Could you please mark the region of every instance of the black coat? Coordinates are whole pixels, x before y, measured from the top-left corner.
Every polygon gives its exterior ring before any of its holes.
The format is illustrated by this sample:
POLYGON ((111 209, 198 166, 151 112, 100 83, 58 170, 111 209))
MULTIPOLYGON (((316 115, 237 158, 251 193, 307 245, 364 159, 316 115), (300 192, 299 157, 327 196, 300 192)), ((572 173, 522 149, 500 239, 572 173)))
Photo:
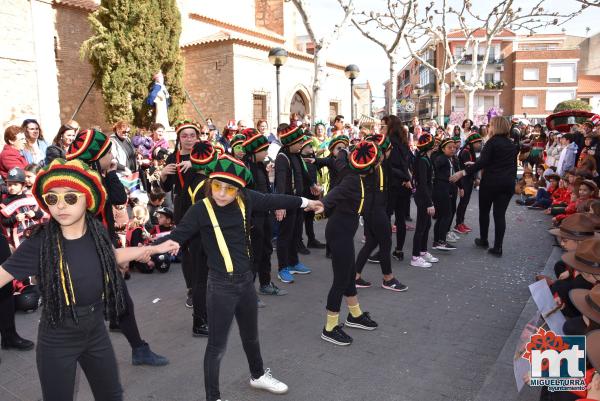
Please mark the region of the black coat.
POLYGON ((479 159, 473 164, 465 167, 466 173, 472 176, 478 171, 483 169, 481 181, 481 187, 496 188, 503 188, 514 187, 517 171, 517 163, 518 145, 514 143, 511 139, 505 136, 496 135, 487 141, 482 150, 479 159))

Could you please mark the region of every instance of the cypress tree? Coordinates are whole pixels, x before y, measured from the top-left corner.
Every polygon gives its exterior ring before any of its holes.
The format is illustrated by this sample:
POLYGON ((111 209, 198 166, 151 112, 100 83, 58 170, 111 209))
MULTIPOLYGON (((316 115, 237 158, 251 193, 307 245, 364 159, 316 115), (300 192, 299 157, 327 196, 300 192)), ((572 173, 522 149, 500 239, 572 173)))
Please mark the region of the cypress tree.
POLYGON ((165 84, 168 88, 171 98, 171 105, 169 109, 169 120, 173 121, 180 116, 184 100, 183 79, 183 61, 179 46, 179 38, 181 31, 181 23, 180 14, 175 0, 102 0, 99 9, 88 17, 94 34, 82 44, 82 56, 87 58, 93 66, 97 86, 102 91, 107 121, 111 123, 121 120, 129 121, 138 126, 148 126, 154 119, 151 106, 144 104, 152 83, 152 75, 161 69, 165 76, 165 84))

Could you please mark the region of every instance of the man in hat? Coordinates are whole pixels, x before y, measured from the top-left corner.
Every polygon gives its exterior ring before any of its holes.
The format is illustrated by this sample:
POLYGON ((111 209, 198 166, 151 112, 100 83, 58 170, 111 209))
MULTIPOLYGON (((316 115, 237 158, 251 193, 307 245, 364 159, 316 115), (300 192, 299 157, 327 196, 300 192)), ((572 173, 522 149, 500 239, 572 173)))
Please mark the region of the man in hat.
MULTIPOLYGON (((278 127, 278 136, 283 145, 275 160, 275 193, 301 196, 304 192, 304 183, 308 182, 310 188, 314 185, 309 176, 304 162, 300 156, 304 132, 300 127, 288 125, 284 123, 278 127)), ((276 246, 278 259, 279 271, 278 276, 279 280, 285 283, 290 283, 294 282, 293 274, 308 274, 312 271, 299 261, 298 254, 298 244, 301 237, 302 225, 304 218, 303 212, 295 209, 288 210, 276 210, 275 215, 280 224, 279 233, 276 246)))

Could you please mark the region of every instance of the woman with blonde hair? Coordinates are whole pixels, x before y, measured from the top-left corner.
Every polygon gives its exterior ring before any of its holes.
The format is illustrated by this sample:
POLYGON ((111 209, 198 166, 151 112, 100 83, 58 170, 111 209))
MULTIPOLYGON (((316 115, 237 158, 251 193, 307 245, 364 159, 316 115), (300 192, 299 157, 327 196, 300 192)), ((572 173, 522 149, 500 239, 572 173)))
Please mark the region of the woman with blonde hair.
POLYGON ((502 245, 506 227, 505 213, 514 192, 516 179, 518 146, 510 137, 511 124, 505 118, 498 116, 492 118, 488 127, 489 137, 481 152, 479 159, 473 163, 466 163, 465 168, 452 176, 451 180, 455 182, 466 175, 474 176, 479 170, 483 170, 480 185, 479 206, 480 237, 475 239, 475 244, 479 247, 486 248, 491 255, 502 256, 502 245), (488 238, 489 214, 493 207, 495 234, 494 246, 489 248, 488 238))

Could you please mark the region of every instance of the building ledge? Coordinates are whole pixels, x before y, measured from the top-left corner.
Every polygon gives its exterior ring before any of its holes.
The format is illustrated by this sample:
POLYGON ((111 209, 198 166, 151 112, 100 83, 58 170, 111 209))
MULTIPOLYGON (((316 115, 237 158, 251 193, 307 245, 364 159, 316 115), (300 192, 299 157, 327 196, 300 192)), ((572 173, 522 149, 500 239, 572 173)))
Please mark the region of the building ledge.
POLYGON ((203 15, 196 13, 190 13, 189 17, 194 20, 202 22, 229 30, 247 35, 281 44, 285 44, 285 38, 282 36, 270 31, 256 29, 252 29, 244 27, 203 15))

